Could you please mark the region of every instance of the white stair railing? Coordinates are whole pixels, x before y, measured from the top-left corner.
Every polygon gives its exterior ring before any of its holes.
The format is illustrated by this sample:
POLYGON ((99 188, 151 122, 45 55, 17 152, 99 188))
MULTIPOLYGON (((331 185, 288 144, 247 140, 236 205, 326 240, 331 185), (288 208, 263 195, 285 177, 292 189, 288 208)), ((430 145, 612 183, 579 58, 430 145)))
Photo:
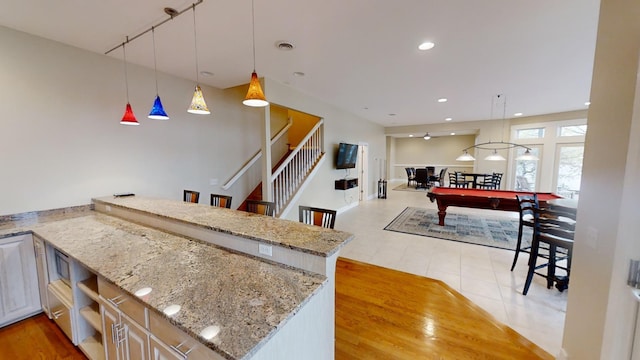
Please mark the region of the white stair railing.
MULTIPOLYGON (((223 184, 222 189, 226 190, 230 189, 232 185, 246 173, 255 163, 262 155, 262 151, 258 150, 251 159, 250 159, 230 178, 223 184)), ((270 145, 272 145, 282 137, 292 126, 293 122, 292 118, 288 118, 288 122, 271 140, 270 145)))
POLYGON ((287 205, 324 153, 323 128, 323 120, 320 120, 278 168, 273 172, 272 177, 271 188, 276 206, 276 214, 278 215, 287 205))

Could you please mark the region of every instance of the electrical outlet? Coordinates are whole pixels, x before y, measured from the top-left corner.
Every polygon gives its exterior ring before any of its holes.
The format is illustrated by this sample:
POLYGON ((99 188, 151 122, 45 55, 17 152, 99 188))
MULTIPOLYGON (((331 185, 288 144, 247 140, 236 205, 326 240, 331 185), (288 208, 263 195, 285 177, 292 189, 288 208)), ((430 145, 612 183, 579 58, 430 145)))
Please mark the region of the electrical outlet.
POLYGON ((272 256, 272 247, 271 245, 259 244, 259 253, 264 255, 271 256, 272 256))
POLYGON ((210 185, 213 186, 217 185, 219 184, 219 180, 216 178, 211 178, 210 181, 210 185))

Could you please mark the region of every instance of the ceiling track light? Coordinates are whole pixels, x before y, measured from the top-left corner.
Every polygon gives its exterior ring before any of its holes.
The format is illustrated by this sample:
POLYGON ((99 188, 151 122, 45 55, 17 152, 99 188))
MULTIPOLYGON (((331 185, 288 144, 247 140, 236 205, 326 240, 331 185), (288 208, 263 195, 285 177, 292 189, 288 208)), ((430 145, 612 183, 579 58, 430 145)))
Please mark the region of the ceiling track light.
MULTIPOLYGON (((105 52, 105 56, 122 46, 124 53, 125 45, 137 39, 150 31, 154 34, 156 28, 173 19, 187 11, 193 9, 194 13, 194 43, 195 41, 195 7, 205 0, 199 0, 188 7, 180 11, 170 8, 164 8, 164 12, 170 17, 131 37, 127 36, 126 41, 112 48, 105 52)), ((155 119, 169 119, 164 110, 158 93, 155 45, 155 37, 154 40, 154 71, 156 71, 156 98, 149 117, 155 119)), ((194 94, 194 99, 191 106, 188 111, 200 114, 210 114, 207 108, 199 85, 197 83, 194 94), (191 111, 193 106, 195 110, 191 111)), ((134 125, 139 125, 134 115, 128 100, 128 82, 127 84, 127 107, 121 124, 134 125)), ((126 65, 126 53, 125 56, 125 82, 127 82, 126 65)), ((196 73, 197 71, 197 45, 196 47, 196 73)))
POLYGON ((270 104, 267 101, 259 81, 256 70, 255 49, 255 23, 254 0, 251 3, 252 7, 252 28, 253 62, 253 70, 250 81, 248 91, 244 100, 243 99, 243 104, 248 106, 255 107, 264 107, 270 104))

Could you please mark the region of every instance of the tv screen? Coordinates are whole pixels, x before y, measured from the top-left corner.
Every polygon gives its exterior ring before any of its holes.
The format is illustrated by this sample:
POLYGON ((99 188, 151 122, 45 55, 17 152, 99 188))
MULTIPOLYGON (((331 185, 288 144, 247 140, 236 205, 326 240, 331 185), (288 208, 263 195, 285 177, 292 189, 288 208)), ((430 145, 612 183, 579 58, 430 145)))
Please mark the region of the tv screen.
POLYGON ((358 145, 344 143, 340 143, 338 148, 338 152, 336 162, 336 169, 342 169, 355 168, 357 159, 358 149, 358 145))

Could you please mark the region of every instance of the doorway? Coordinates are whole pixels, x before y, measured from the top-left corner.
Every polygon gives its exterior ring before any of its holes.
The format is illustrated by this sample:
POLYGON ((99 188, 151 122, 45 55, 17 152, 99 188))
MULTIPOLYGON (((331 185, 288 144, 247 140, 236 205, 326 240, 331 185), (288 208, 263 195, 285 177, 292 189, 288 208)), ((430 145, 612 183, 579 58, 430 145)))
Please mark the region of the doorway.
POLYGON ((359 157, 359 201, 363 201, 367 200, 368 188, 369 181, 368 152, 368 143, 359 143, 359 157))

